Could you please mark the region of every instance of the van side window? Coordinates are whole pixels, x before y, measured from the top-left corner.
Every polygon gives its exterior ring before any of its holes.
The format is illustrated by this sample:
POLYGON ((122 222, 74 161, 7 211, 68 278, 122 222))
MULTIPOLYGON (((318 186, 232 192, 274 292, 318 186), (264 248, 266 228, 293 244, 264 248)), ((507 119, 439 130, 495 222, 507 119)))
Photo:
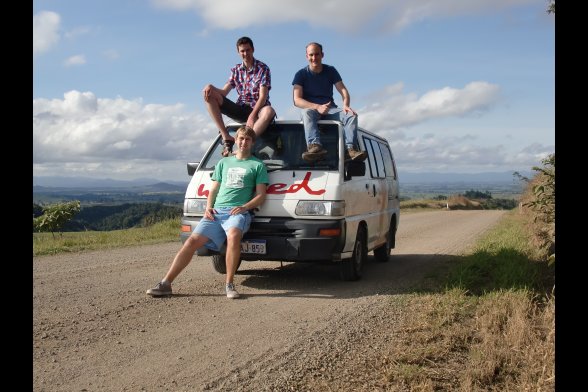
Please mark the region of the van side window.
POLYGON ((370 173, 372 178, 383 178, 386 176, 384 168, 384 163, 382 159, 382 154, 378 142, 365 136, 363 136, 364 145, 370 157, 369 162, 370 173))
POLYGON ((397 178, 396 168, 395 167, 391 151, 390 151, 389 147, 382 143, 380 143, 381 154, 384 162, 384 165, 387 177, 391 177, 395 179, 397 178))

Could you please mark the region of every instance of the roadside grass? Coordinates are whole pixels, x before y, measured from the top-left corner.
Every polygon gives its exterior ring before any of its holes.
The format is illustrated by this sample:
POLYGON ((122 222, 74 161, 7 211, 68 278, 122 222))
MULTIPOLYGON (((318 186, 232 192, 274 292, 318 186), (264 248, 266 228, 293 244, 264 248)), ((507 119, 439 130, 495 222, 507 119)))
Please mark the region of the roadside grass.
POLYGON ((450 263, 447 269, 437 275, 437 287, 432 291, 429 283, 425 293, 409 294, 406 309, 410 309, 404 324, 386 356, 393 359, 382 370, 382 376, 392 386, 412 391, 434 391, 443 390, 466 391, 491 391, 516 390, 555 391, 555 313, 554 270, 543 262, 536 262, 537 251, 529 245, 530 234, 525 228, 525 221, 516 209, 506 215, 502 222, 479 241, 472 253, 450 263))
POLYGON ((142 244, 151 244, 167 242, 178 241, 180 230, 180 220, 179 218, 162 221, 148 227, 109 231, 96 231, 56 233, 54 237, 51 233, 33 233, 33 256, 48 255, 66 252, 73 252, 121 247, 142 244))
POLYGON ((421 199, 414 199, 409 200, 404 200, 400 202, 401 213, 409 213, 425 211, 430 211, 442 209, 447 209, 447 201, 445 200, 421 199))

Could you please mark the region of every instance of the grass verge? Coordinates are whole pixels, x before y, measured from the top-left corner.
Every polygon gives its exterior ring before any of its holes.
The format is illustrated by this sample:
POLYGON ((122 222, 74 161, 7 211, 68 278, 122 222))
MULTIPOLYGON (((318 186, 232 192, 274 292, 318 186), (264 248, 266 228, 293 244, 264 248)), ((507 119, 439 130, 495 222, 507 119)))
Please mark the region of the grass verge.
POLYGON ((112 248, 143 244, 151 244, 175 241, 179 240, 180 222, 179 218, 160 222, 148 227, 109 231, 96 231, 56 233, 54 237, 51 233, 33 233, 33 256, 48 255, 66 252, 76 252, 80 251, 112 248))
POLYGON ((524 227, 524 220, 515 210, 507 215, 502 223, 486 235, 478 244, 473 253, 452 264, 438 283, 437 290, 428 290, 428 294, 409 294, 407 319, 386 356, 393 359, 381 371, 389 385, 401 390, 422 391, 450 390, 457 391, 494 391, 513 390, 553 391, 555 387, 555 323, 554 270, 546 265, 535 261, 536 251, 529 247, 529 235, 524 227))

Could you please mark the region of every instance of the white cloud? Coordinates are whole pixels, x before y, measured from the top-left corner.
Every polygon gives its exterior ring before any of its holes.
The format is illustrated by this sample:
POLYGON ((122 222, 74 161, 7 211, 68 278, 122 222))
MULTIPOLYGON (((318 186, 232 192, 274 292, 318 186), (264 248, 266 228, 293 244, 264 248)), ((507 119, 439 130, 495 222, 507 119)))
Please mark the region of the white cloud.
POLYGON ((414 94, 403 94, 403 83, 387 86, 382 90, 373 94, 369 101, 376 102, 360 110, 360 120, 367 128, 388 129, 394 129, 409 126, 432 119, 453 116, 463 116, 476 114, 488 109, 498 100, 500 88, 496 85, 481 81, 468 83, 463 89, 446 87, 428 92, 419 97, 414 94))
POLYGON ((190 10, 197 12, 209 26, 224 29, 235 29, 258 25, 279 24, 287 22, 306 22, 314 26, 323 26, 340 31, 351 32, 367 28, 385 31, 397 31, 422 20, 480 13, 536 2, 536 0, 416 0, 406 1, 374 0, 359 2, 353 2, 302 0, 284 2, 272 0, 217 0, 213 2, 208 0, 152 0, 152 4, 157 7, 181 11, 190 10))
POLYGON ((399 170, 411 172, 449 172, 470 173, 494 171, 523 170, 529 170, 534 166, 539 165, 542 159, 556 150, 553 145, 543 145, 535 143, 512 153, 506 145, 500 145, 483 146, 475 143, 476 139, 472 137, 445 137, 441 135, 428 135, 421 137, 400 139, 388 137, 399 170))
POLYGON ((186 113, 182 104, 170 105, 145 104, 140 100, 127 100, 122 98, 110 99, 97 98, 92 92, 81 92, 73 90, 65 93, 63 99, 33 99, 33 162, 38 165, 54 164, 85 165, 104 165, 108 162, 130 162, 151 161, 155 162, 181 160, 184 166, 187 161, 197 159, 204 153, 210 141, 217 133, 209 119, 208 114, 186 113))
POLYGON ((68 67, 73 66, 82 65, 86 63, 86 60, 84 55, 75 55, 68 58, 64 61, 64 66, 68 67))
MULTIPOLYGON (((182 104, 168 105, 146 104, 140 99, 130 100, 119 97, 114 99, 98 98, 91 92, 72 91, 65 93, 63 99, 33 99, 33 170, 35 175, 74 175, 128 179, 143 177, 174 180, 186 179, 186 161, 199 161, 218 132, 208 115, 186 110, 182 104)), ((360 124, 368 129, 378 129, 378 133, 389 140, 399 168, 406 171, 471 172, 503 170, 526 170, 540 163, 541 159, 554 151, 554 146, 535 144, 516 150, 509 144, 490 145, 479 140, 475 132, 449 135, 440 131, 427 134, 409 131, 409 127, 434 118, 466 115, 488 108, 496 99, 497 86, 482 82, 473 82, 460 89, 447 87, 425 93, 420 97, 402 94, 402 85, 387 86, 386 93, 390 98, 380 105, 360 110, 360 124)))
POLYGON ((33 16, 33 55, 48 51, 55 45, 57 44, 60 38, 59 34, 60 24, 60 15, 51 11, 41 11, 33 16))

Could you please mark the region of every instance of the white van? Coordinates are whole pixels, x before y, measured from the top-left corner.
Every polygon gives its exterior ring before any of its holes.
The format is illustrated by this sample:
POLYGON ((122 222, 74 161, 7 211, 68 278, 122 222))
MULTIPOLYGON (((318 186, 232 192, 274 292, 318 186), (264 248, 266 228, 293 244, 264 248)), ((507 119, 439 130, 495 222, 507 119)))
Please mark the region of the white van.
MULTIPOLYGON (((342 280, 356 280, 360 278, 368 253, 373 250, 375 261, 386 262, 394 243, 399 222, 400 210, 398 177, 392 152, 387 140, 361 128, 357 129, 360 148, 368 152, 368 157, 363 163, 344 159, 343 125, 339 121, 321 120, 319 126, 323 146, 328 152, 324 160, 308 163, 300 157, 307 147, 302 121, 275 121, 255 142, 252 153, 266 163, 269 176, 266 201, 256 210, 250 229, 243 238, 241 260, 252 261, 261 260, 307 262, 330 261, 340 265, 340 272, 342 280)), ((185 195, 181 237, 184 243, 203 215, 214 166, 221 159, 222 143, 220 134, 209 148, 200 162, 188 163, 188 172, 192 177, 185 195)), ((203 248, 197 251, 197 255, 211 255, 215 271, 226 273, 224 249, 219 253, 203 248)), ((232 136, 241 124, 230 124, 228 128, 232 136)))

